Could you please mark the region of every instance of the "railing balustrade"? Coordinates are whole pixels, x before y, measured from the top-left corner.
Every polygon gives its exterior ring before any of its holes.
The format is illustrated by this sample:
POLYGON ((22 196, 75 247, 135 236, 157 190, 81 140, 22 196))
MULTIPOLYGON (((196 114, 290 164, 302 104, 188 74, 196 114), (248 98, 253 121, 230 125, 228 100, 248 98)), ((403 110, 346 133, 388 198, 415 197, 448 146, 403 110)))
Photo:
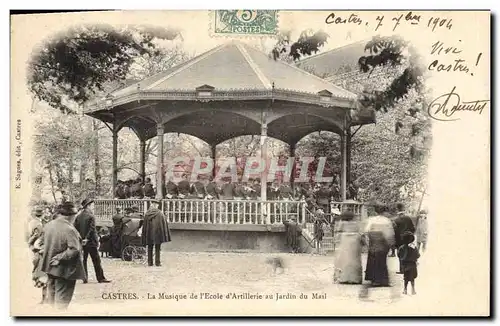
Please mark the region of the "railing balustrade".
MULTIPOLYGON (((292 217, 296 217, 299 224, 306 224, 308 229, 314 220, 313 213, 308 210, 304 201, 294 201, 276 200, 272 201, 246 200, 223 200, 193 199, 166 199, 161 201, 161 209, 164 213, 169 223, 228 224, 277 225, 292 217)), ((112 217, 116 212, 117 207, 122 208, 122 212, 128 208, 136 207, 143 216, 150 207, 151 199, 95 199, 95 215, 98 223, 111 223, 112 217)), ((332 209, 337 208, 341 211, 346 210, 351 210, 362 219, 367 215, 363 203, 349 202, 331 202, 332 209)))

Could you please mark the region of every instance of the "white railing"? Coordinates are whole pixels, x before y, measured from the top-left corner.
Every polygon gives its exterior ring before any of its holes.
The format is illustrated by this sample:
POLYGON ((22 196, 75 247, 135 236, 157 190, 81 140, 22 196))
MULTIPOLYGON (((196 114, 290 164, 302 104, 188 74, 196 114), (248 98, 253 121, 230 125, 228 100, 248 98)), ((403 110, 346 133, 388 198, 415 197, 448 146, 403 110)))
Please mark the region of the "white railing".
MULTIPOLYGON (((305 223, 305 202, 301 201, 269 201, 245 200, 216 200, 194 199, 164 199, 161 204, 161 208, 169 223, 196 223, 219 224, 255 224, 259 225, 282 224, 287 218, 296 217, 299 223, 305 223)), ((112 216, 116 214, 116 207, 122 208, 122 212, 127 208, 137 207, 139 212, 143 215, 145 214, 150 205, 150 199, 95 199, 95 215, 98 223, 111 223, 112 216)))
MULTIPOLYGON (((280 224, 292 217, 296 217, 299 224, 311 224, 314 220, 313 213, 306 209, 305 201, 289 201, 277 200, 271 201, 249 200, 216 200, 194 199, 164 199, 160 205, 169 223, 241 224, 268 225, 280 224)), ((149 208, 151 199, 95 199, 95 215, 98 223, 110 224, 118 206, 122 209, 122 213, 128 208, 137 207, 140 214, 144 215, 149 208)), ((366 210, 363 203, 349 202, 331 202, 331 208, 337 208, 341 211, 352 210, 362 221, 366 216, 366 210)))

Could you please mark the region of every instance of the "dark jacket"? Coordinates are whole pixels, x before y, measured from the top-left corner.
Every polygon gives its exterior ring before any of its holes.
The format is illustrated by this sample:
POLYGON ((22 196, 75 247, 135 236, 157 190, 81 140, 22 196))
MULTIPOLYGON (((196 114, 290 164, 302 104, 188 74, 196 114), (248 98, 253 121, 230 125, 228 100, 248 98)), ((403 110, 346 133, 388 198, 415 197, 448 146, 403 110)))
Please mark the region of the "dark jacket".
POLYGON ((191 194, 196 196, 198 198, 204 198, 206 195, 205 188, 203 183, 199 181, 198 181, 194 183, 191 188, 191 194))
POLYGON ((152 184, 148 182, 144 184, 144 195, 147 197, 154 198, 156 194, 152 184))
POLYGON ((178 195, 178 187, 174 182, 170 181, 168 181, 166 185, 166 190, 164 194, 165 196, 168 194, 169 194, 175 197, 176 196, 178 195))
POLYGON ((91 211, 87 208, 83 210, 78 215, 75 220, 74 225, 83 240, 87 239, 87 243, 84 247, 93 247, 98 248, 98 236, 96 227, 95 222, 95 218, 91 211))
POLYGON ((189 182, 187 180, 183 180, 178 183, 177 188, 179 194, 188 195, 190 192, 191 187, 189 182))
POLYGON ((159 244, 171 241, 171 234, 169 229, 168 224, 164 215, 159 209, 152 207, 146 213, 144 217, 143 227, 142 232, 142 244, 145 245, 159 244))
POLYGON ((207 185, 206 189, 207 193, 207 194, 211 196, 215 199, 219 198, 218 197, 218 194, 219 190, 216 183, 212 181, 207 185))
POLYGON ((402 235, 406 232, 410 232, 414 234, 415 232, 415 227, 411 218, 403 214, 399 214, 397 218, 394 221, 394 229, 396 244, 398 247, 403 244, 402 241, 402 235))
POLYGON ((44 253, 42 258, 41 271, 53 276, 71 280, 85 279, 85 275, 82 258, 82 253, 81 238, 77 230, 67 220, 61 219, 55 219, 46 224, 44 230, 44 253), (49 261, 56 256, 60 262, 57 266, 51 266, 49 261))

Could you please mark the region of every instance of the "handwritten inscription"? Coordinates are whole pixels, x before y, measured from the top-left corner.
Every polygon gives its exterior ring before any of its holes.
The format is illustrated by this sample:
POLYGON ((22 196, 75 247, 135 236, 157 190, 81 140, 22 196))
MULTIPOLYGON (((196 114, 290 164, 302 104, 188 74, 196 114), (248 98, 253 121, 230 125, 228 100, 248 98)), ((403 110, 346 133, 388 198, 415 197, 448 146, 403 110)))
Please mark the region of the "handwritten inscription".
POLYGON ((325 19, 326 24, 354 24, 361 25, 363 21, 363 20, 356 15, 357 14, 352 14, 347 18, 343 18, 340 16, 336 16, 335 13, 332 13, 327 16, 326 21, 325 19))
POLYGON ((341 15, 337 13, 329 13, 324 22, 327 24, 333 24, 337 25, 342 24, 347 24, 362 25, 372 27, 376 31, 387 25, 387 27, 394 31, 399 27, 404 25, 417 26, 422 26, 425 28, 429 29, 433 32, 439 29, 446 29, 451 30, 453 26, 453 21, 451 19, 440 17, 425 17, 421 14, 418 14, 411 11, 404 13, 398 13, 391 15, 380 15, 376 16, 375 20, 363 18, 360 14, 341 15))
POLYGON ((455 114, 460 111, 465 111, 474 112, 481 114, 488 104, 490 100, 485 100, 461 101, 461 98, 459 94, 455 92, 456 88, 455 85, 450 92, 442 95, 438 97, 431 102, 428 107, 428 113, 430 117, 436 120, 441 121, 452 121, 459 120, 459 118, 455 118, 455 114))
MULTIPOLYGON (((466 62, 467 61, 458 55, 462 55, 463 50, 460 47, 461 40, 458 40, 459 45, 446 44, 442 41, 438 41, 432 44, 430 54, 433 55, 440 56, 440 59, 436 59, 431 62, 428 66, 428 71, 443 72, 459 72, 467 74, 474 76, 473 69, 471 64, 466 62), (453 59, 449 60, 450 55, 453 59), (445 57, 442 60, 441 57, 445 57)), ((482 53, 479 53, 475 64, 476 66, 479 64, 482 53)))

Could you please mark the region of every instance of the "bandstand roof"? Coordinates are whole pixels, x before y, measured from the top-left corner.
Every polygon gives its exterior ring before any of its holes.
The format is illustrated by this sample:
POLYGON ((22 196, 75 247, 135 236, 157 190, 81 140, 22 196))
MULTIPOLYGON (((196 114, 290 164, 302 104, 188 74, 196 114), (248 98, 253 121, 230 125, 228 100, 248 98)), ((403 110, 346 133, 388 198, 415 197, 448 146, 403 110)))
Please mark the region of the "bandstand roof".
MULTIPOLYGON (((242 135, 259 135, 261 131, 260 119, 263 110, 270 111, 268 118, 268 136, 290 143, 295 142, 309 133, 322 130, 338 132, 342 129, 343 121, 356 106, 357 95, 290 64, 271 58, 266 54, 240 42, 233 41, 217 47, 179 65, 160 73, 112 92, 105 98, 90 103, 86 106, 85 113, 105 122, 130 127, 144 140, 155 136, 158 122, 164 125, 164 132, 176 132, 189 134, 214 144, 242 135)), ((352 124, 373 123, 368 121, 353 121, 352 124)))

